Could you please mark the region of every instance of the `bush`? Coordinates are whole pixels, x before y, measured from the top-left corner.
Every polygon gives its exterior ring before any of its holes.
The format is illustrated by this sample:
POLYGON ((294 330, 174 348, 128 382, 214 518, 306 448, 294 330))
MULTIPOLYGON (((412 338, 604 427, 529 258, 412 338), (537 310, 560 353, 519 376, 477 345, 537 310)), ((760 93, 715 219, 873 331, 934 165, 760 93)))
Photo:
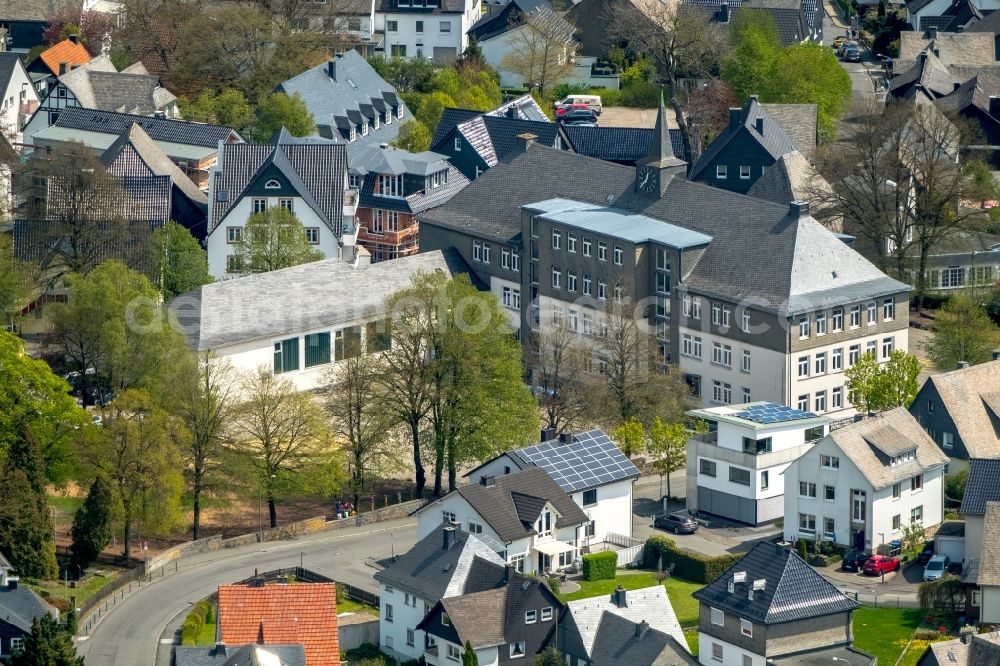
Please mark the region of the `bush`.
POLYGON ((558 594, 560 588, 561 582, 561 578, 558 576, 550 576, 547 581, 548 585, 552 592, 558 594))
POLYGON ((806 560, 808 554, 806 541, 804 539, 800 538, 797 543, 796 549, 798 554, 801 559, 806 560))
POLYGON ((723 572, 742 558, 744 554, 742 553, 710 557, 678 549, 672 540, 662 535, 652 535, 646 542, 643 553, 645 567, 656 567, 660 562, 664 567, 671 563, 675 564, 673 574, 689 580, 707 584, 720 576, 723 572))
POLYGON ((617 90, 613 89, 599 89, 593 93, 601 96, 603 106, 619 106, 645 108, 655 108, 659 106, 661 91, 661 87, 652 82, 639 82, 631 86, 617 90))
POLYGON ((587 554, 583 556, 583 575, 584 579, 590 581, 614 579, 616 575, 617 563, 617 553, 609 551, 587 554))
POLYGON ((196 644, 198 636, 204 626, 207 622, 211 622, 214 615, 214 601, 206 599, 194 605, 182 624, 181 635, 181 645, 192 646, 196 644))
POLYGON ((947 498, 959 501, 963 499, 968 479, 968 467, 945 477, 945 494, 947 498))

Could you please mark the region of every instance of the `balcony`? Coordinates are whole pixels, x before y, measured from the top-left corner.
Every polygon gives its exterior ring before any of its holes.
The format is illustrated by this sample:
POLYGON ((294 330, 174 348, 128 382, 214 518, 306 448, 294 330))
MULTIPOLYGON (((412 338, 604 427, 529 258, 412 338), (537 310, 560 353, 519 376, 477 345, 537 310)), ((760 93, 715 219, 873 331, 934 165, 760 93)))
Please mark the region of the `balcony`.
POLYGON ((343 211, 344 217, 355 217, 359 200, 359 190, 351 188, 345 190, 344 196, 343 211))
POLYGON ((812 448, 813 443, 807 443, 789 448, 767 453, 756 454, 746 453, 742 451, 718 446, 718 434, 714 432, 703 434, 688 438, 688 457, 697 456, 720 461, 746 468, 755 469, 766 469, 778 465, 791 463, 812 448))

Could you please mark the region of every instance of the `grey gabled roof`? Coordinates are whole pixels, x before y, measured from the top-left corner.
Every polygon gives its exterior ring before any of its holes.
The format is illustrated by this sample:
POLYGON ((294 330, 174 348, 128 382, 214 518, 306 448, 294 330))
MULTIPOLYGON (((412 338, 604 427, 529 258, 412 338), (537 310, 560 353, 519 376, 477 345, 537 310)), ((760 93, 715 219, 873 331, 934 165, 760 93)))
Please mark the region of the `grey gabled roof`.
POLYGON ((347 158, 349 170, 353 173, 364 174, 371 172, 389 175, 411 174, 425 176, 448 168, 445 156, 429 151, 414 153, 387 145, 359 144, 355 143, 347 145, 347 158))
POLYGON ((0 51, 0 91, 6 91, 13 75, 18 67, 24 68, 18 53, 4 51, 0 51))
POLYGON ((470 183, 468 179, 457 169, 449 166, 447 176, 447 182, 435 188, 421 190, 405 197, 383 196, 374 192, 377 174, 368 172, 361 187, 359 206, 363 208, 373 208, 415 214, 423 212, 444 204, 470 183))
POLYGON ((807 10, 802 0, 749 0, 742 3, 742 8, 753 9, 758 9, 768 14, 774 19, 781 44, 785 46, 799 43, 810 38, 811 32, 807 10))
POLYGON ((899 61, 915 61, 921 53, 928 50, 933 52, 946 67, 957 65, 982 66, 992 63, 996 60, 993 34, 982 32, 940 32, 932 39, 924 33, 913 31, 904 31, 900 34, 899 61))
POLYGON ((934 387, 970 458, 989 458, 1000 457, 1000 391, 1000 361, 991 361, 984 363, 928 377, 928 387, 934 387))
POLYGON ((964 516, 985 514, 987 503, 1000 501, 1000 459, 990 459, 975 458, 970 459, 968 480, 960 509, 960 513, 964 516))
POLYGON ((264 644, 262 645, 194 647, 192 646, 174 646, 174 666, 306 666, 305 650, 303 644, 264 644), (276 657, 280 662, 267 661, 268 654, 261 654, 262 651, 276 657))
POLYGON ((983 529, 981 537, 981 551, 979 555, 979 564, 975 583, 981 586, 1000 586, 1000 558, 996 557, 997 546, 1000 542, 1000 501, 987 501, 983 518, 983 529))
POLYGON ((454 540, 448 550, 444 548, 444 524, 416 543, 413 547, 382 570, 374 574, 375 580, 384 585, 400 588, 432 604, 444 598, 494 588, 503 582, 506 564, 492 547, 474 535, 455 527, 454 540))
POLYGON ((58 620, 58 610, 43 600, 33 591, 26 587, 20 586, 15 589, 0 588, 0 618, 26 632, 30 632, 33 620, 46 614, 58 620))
POLYGON ((762 176, 753 184, 747 194, 752 197, 758 198, 784 205, 794 201, 813 201, 820 199, 819 204, 811 211, 828 228, 836 232, 842 231, 843 223, 842 215, 835 214, 830 203, 833 197, 833 187, 800 152, 794 151, 782 156, 772 165, 764 169, 762 176), (830 215, 825 215, 823 211, 828 211, 830 215))
MULTIPOLYGON (((567 125, 562 128, 576 153, 604 160, 622 163, 635 163, 649 156, 650 145, 654 136, 654 130, 647 128, 621 127, 608 127, 604 126, 590 127, 575 125, 567 125)), ((668 129, 670 150, 674 157, 683 159, 684 155, 682 134, 679 129, 668 129)))
POLYGON ((757 544, 742 558, 705 587, 692 594, 699 601, 742 618, 769 625, 852 611, 860 607, 859 603, 847 597, 796 554, 771 542, 764 541, 757 544), (727 588, 737 572, 745 572, 746 583, 736 583, 733 594, 727 588), (763 589, 753 590, 753 600, 747 595, 756 580, 764 580, 763 589))
POLYGON ((194 204, 202 209, 207 209, 207 195, 166 155, 146 132, 137 124, 133 123, 101 156, 101 161, 109 171, 123 178, 134 176, 147 176, 139 166, 138 162, 145 166, 149 174, 157 176, 168 177, 173 185, 194 204))
POLYGON ((373 319, 384 315, 384 300, 392 293, 408 286, 415 273, 441 271, 449 275, 469 272, 469 268, 455 250, 429 252, 355 268, 338 258, 327 259, 269 272, 207 284, 175 298, 169 305, 191 347, 197 350, 207 350, 254 340, 341 324, 354 324, 361 319, 373 319))
POLYGON ((61 111, 54 126, 109 134, 120 135, 133 124, 139 125, 154 141, 159 141, 212 148, 216 148, 219 142, 232 139, 241 140, 240 134, 231 128, 217 125, 104 110, 67 107, 61 111))
POLYGON ((582 524, 588 521, 586 514, 544 470, 539 468, 531 468, 497 478, 493 486, 474 484, 459 487, 455 492, 465 499, 502 540, 508 543, 535 533, 533 524, 545 503, 552 505, 558 515, 556 521, 557 527, 563 527, 582 524), (532 505, 536 511, 532 516, 527 513, 530 504, 523 497, 538 498, 532 505), (524 496, 515 502, 514 495, 524 496))
POLYGON ((1000 33, 1000 13, 994 11, 984 15, 981 20, 974 21, 965 27, 965 32, 986 32, 994 34, 1000 33))
POLYGON ((597 630, 595 643, 588 662, 595 666, 616 666, 620 664, 631 666, 695 666, 700 662, 689 653, 684 635, 679 639, 673 635, 645 625, 640 625, 644 619, 647 624, 652 624, 649 617, 634 622, 611 613, 604 613, 601 617, 600 624, 597 630))
POLYGON ((15 21, 32 21, 43 22, 61 16, 65 16, 71 13, 78 13, 82 11, 83 4, 82 0, 6 0, 0 7, 0 22, 15 21))
POLYGON ((453 108, 446 108, 442 113, 441 117, 435 129, 430 145, 432 149, 438 146, 443 139, 449 134, 454 127, 463 122, 479 116, 483 112, 474 110, 453 108))
POLYGON ((157 76, 130 71, 118 71, 107 55, 101 54, 84 64, 59 77, 59 81, 69 89, 83 108, 148 115, 163 109, 177 98, 161 86, 157 76))
POLYGON ((0 552, 0 569, 11 570, 12 566, 2 552, 0 552))
POLYGON ((563 620, 563 640, 573 644, 574 652, 581 650, 593 660, 595 649, 600 650, 599 642, 611 641, 619 643, 618 625, 606 625, 609 616, 628 622, 630 635, 634 637, 634 624, 646 621, 651 629, 672 637, 682 645, 686 644, 683 632, 663 585, 655 585, 650 587, 625 591, 626 606, 620 607, 613 600, 613 595, 604 595, 567 602, 568 611, 563 620))

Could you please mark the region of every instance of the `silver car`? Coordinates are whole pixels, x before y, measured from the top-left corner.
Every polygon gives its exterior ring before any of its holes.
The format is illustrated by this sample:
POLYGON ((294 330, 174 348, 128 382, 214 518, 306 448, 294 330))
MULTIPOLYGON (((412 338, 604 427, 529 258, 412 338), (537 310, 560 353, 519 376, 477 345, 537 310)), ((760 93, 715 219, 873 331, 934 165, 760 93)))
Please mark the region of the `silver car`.
POLYGON ((925 567, 923 575, 923 582, 931 581, 940 579, 943 575, 947 573, 950 562, 949 556, 945 555, 936 555, 930 559, 925 567))

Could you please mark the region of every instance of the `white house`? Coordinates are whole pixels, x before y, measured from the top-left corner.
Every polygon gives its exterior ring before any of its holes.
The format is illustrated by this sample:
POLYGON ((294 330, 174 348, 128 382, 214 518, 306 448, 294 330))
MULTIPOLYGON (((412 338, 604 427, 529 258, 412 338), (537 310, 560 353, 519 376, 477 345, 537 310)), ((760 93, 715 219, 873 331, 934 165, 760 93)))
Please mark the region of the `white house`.
POLYGON ((586 530, 588 520, 586 514, 541 468, 532 468, 496 478, 485 478, 482 483, 465 485, 418 510, 418 538, 422 538, 438 529, 442 522, 458 525, 494 547, 495 551, 519 573, 545 573, 569 566, 579 555, 579 550, 590 543, 586 530))
POLYGON ((505 580, 505 562, 491 547, 475 535, 451 525, 438 524, 436 528, 422 538, 405 554, 374 575, 380 586, 380 647, 386 652, 403 661, 420 658, 424 653, 425 643, 424 632, 416 628, 435 604, 443 599, 495 588, 505 580))
POLYGON ((21 143, 21 131, 31 113, 38 107, 39 99, 28 74, 17 53, 0 52, 0 132, 12 143, 21 143))
POLYGON ((595 429, 578 433, 563 433, 556 437, 553 430, 542 430, 542 442, 532 446, 506 452, 484 463, 465 475, 474 483, 487 483, 500 477, 526 469, 541 468, 587 514, 588 522, 585 532, 589 545, 606 541, 609 532, 628 537, 632 537, 632 499, 634 483, 639 476, 639 471, 602 430, 595 429))
POLYGON ((384 56, 389 57, 410 57, 431 59, 440 64, 447 64, 455 61, 463 52, 468 45, 467 31, 481 16, 481 0, 381 0, 375 15, 376 31, 384 33, 384 56))
POLYGON ((964 543, 965 562, 962 573, 962 581, 968 584, 966 613, 970 621, 984 623, 1000 623, 1000 560, 997 556, 997 545, 1000 541, 1000 459, 972 458, 970 462, 968 479, 960 510, 961 515, 965 518, 964 543))
POLYGON ((876 549, 902 537, 904 527, 916 521, 926 528, 937 525, 942 521, 943 489, 942 481, 948 458, 904 408, 897 408, 833 430, 785 470, 785 539, 829 540, 841 545, 862 549, 876 549))
POLYGON ((210 274, 218 280, 239 274, 241 269, 232 245, 240 240, 248 217, 273 206, 285 207, 303 224, 308 240, 327 258, 341 257, 348 261, 356 260, 354 249, 357 233, 355 218, 359 192, 349 187, 345 145, 322 139, 298 139, 283 132, 278 143, 265 145, 240 143, 223 145, 210 180, 207 249, 210 274))
POLYGON ((353 265, 336 258, 204 285, 172 300, 168 307, 192 349, 212 352, 217 356, 228 360, 240 371, 253 371, 263 366, 290 380, 301 390, 314 389, 324 384, 329 370, 360 347, 365 353, 375 353, 391 346, 391 337, 384 326, 384 303, 387 296, 410 285, 411 277, 418 272, 442 271, 450 276, 467 270, 456 252, 434 251, 370 265, 363 262, 353 265))
MULTIPOLYGON (((515 2, 507 3, 512 9, 493 12, 484 17, 472 28, 471 33, 476 36, 485 60, 498 71, 501 86, 518 88, 538 85, 539 81, 526 81, 523 74, 512 71, 504 66, 504 57, 511 53, 526 54, 544 48, 546 55, 542 57, 551 67, 550 44, 558 40, 563 46, 554 56, 560 66, 573 59, 575 46, 573 39, 576 29, 574 25, 554 11, 550 4, 539 2, 515 2)), ((542 64, 540 59, 531 69, 541 72, 542 64)))
POLYGON ((774 403, 756 402, 747 404, 691 410, 687 414, 708 424, 708 433, 689 438, 687 445, 687 507, 689 511, 702 511, 754 525, 776 520, 784 515, 785 508, 783 475, 790 464, 809 450, 815 442, 825 435, 829 426, 829 417, 784 406, 774 403))

